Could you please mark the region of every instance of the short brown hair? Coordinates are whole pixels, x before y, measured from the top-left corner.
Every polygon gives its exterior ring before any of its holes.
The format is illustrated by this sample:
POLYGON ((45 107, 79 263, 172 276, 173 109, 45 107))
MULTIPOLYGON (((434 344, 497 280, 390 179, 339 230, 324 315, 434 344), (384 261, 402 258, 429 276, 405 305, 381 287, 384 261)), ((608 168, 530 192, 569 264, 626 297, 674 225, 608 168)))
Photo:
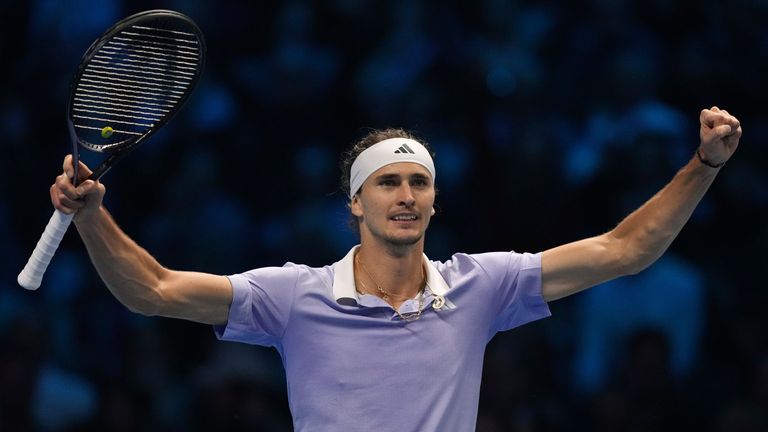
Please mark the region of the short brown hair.
MULTIPOLYGON (((357 190, 350 194, 350 179, 351 167, 355 160, 363 151, 377 143, 384 140, 394 138, 404 138, 416 140, 423 145, 434 159, 435 155, 425 141, 418 138, 411 132, 401 128, 387 128, 380 130, 373 129, 369 132, 344 152, 342 154, 340 162, 341 176, 341 186, 342 192, 348 197, 361 191, 357 190)), ((352 230, 359 233, 359 219, 352 214, 348 224, 352 230)))

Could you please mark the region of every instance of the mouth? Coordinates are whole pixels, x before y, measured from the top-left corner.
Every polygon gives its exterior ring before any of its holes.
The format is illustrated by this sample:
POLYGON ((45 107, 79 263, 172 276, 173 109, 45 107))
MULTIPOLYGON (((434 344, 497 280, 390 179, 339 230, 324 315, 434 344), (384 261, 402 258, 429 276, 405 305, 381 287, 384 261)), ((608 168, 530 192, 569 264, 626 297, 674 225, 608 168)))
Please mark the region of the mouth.
POLYGON ((414 222, 419 219, 418 215, 411 213, 399 213, 401 214, 397 214, 390 217, 390 220, 395 222, 402 223, 409 223, 414 222))

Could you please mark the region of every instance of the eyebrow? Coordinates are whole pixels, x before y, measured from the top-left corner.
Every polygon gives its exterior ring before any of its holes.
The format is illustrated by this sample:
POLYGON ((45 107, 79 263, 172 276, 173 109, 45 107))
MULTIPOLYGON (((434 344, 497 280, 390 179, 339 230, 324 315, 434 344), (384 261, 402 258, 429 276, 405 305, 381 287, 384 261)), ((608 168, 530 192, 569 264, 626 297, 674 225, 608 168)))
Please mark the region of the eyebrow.
MULTIPOLYGON (((376 177, 375 178, 376 181, 401 179, 401 175, 396 173, 392 173, 388 174, 383 174, 376 177)), ((429 176, 421 173, 414 173, 407 177, 411 179, 429 180, 429 176)))
POLYGON ((392 174, 383 174, 376 177, 375 176, 375 180, 379 181, 382 180, 389 180, 401 178, 399 174, 390 173, 392 174))

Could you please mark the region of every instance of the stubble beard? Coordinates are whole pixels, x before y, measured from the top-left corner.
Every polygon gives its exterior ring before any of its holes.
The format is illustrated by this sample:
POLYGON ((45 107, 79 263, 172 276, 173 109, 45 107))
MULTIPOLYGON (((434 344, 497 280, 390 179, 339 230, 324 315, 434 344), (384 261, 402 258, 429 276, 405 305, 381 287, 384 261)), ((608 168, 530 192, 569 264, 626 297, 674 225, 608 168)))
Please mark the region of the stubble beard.
POLYGON ((413 246, 416 245, 424 239, 426 229, 418 234, 406 237, 400 237, 389 235, 384 232, 380 232, 367 226, 367 230, 370 235, 375 241, 384 245, 388 249, 392 251, 395 255, 399 255, 405 252, 413 246))

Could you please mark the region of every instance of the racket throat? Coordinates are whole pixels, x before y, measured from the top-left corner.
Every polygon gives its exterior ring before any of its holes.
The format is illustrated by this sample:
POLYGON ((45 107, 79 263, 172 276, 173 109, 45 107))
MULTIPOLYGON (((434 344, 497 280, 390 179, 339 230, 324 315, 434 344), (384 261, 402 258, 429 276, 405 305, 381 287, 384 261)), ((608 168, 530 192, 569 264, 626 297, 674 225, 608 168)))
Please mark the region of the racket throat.
POLYGON ((98 180, 111 169, 113 165, 123 158, 130 150, 126 149, 118 153, 112 154, 97 167, 88 178, 92 180, 98 180))

